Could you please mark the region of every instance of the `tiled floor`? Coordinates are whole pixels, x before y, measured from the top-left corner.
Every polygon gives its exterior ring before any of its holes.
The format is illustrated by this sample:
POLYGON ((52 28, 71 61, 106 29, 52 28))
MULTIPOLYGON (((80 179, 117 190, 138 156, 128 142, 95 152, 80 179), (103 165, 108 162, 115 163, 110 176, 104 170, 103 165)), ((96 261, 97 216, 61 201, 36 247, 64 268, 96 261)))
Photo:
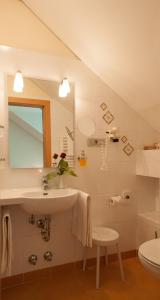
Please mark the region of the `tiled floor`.
POLYGON ((111 263, 108 267, 102 266, 101 269, 101 288, 98 290, 95 289, 95 268, 90 268, 85 272, 79 269, 75 266, 67 270, 66 268, 60 270, 52 273, 49 277, 48 280, 44 279, 35 280, 35 282, 29 283, 16 287, 3 290, 2 300, 52 300, 50 299, 59 300, 160 300, 160 280, 156 279, 141 266, 137 258, 124 260, 124 265, 126 280, 124 283, 120 279, 119 271, 117 263, 111 263))

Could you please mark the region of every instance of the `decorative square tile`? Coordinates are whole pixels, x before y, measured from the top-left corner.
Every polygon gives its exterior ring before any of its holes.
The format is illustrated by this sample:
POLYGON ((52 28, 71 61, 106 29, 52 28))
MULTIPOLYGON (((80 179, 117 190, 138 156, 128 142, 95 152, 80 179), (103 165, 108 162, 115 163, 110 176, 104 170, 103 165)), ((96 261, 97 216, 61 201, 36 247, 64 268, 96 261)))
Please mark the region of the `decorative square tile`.
POLYGON ((109 124, 114 120, 114 116, 109 112, 111 111, 107 111, 103 116, 104 121, 108 124, 109 124))
POLYGON ((129 142, 123 149, 123 150, 125 153, 126 154, 129 156, 131 155, 134 150, 134 149, 129 142))
POLYGON ((126 136, 122 136, 121 141, 124 143, 126 143, 128 139, 127 138, 126 136))
POLYGON ((107 109, 107 107, 106 102, 105 104, 104 102, 100 104, 100 106, 103 111, 107 109))

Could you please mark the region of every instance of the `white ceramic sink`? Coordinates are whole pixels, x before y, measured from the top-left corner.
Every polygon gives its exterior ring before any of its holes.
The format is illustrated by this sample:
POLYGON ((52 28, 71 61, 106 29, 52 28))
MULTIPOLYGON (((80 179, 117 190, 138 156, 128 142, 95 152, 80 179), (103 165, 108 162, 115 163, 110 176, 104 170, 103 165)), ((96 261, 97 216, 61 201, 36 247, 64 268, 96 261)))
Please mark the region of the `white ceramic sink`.
POLYGON ((78 193, 78 191, 70 188, 66 188, 64 189, 55 189, 43 191, 43 190, 36 191, 24 192, 22 195, 24 201, 21 205, 24 210, 29 213, 34 214, 38 214, 42 215, 42 214, 46 215, 50 215, 62 212, 67 210, 71 208, 74 204, 77 199, 78 193))

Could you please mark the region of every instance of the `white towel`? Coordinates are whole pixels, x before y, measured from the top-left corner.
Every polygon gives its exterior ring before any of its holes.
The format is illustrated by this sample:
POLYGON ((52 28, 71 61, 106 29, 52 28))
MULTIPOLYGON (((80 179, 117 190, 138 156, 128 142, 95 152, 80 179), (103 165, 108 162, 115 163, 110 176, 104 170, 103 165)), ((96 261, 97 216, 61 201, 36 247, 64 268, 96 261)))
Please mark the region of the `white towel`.
POLYGON ((2 253, 1 268, 1 272, 2 276, 4 274, 9 276, 11 275, 11 271, 12 253, 12 228, 11 219, 9 211, 5 208, 3 208, 2 217, 2 253))
POLYGON ((92 247, 92 233, 91 214, 91 199, 89 195, 83 192, 79 191, 78 195, 78 199, 76 202, 76 203, 73 208, 72 223, 72 234, 81 242, 84 247, 92 247))

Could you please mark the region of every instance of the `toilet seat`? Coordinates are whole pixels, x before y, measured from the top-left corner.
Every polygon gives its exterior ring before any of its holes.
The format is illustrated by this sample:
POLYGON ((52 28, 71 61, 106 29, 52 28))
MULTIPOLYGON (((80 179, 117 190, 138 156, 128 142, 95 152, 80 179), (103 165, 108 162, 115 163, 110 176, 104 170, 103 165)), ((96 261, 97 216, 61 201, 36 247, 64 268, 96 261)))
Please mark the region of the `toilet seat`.
POLYGON ((139 259, 143 266, 159 278, 160 278, 160 239, 153 239, 155 240, 151 240, 144 243, 139 247, 139 249, 138 253, 139 259))
POLYGON ((143 262, 150 265, 160 270, 160 265, 156 265, 158 264, 152 262, 144 257, 144 256, 139 253, 138 254, 138 255, 140 259, 141 260, 145 261, 143 262))
POLYGON ((144 261, 148 261, 148 263, 150 263, 158 267, 160 267, 160 239, 152 239, 154 240, 150 240, 142 244, 139 248, 139 254, 146 260, 144 261))

